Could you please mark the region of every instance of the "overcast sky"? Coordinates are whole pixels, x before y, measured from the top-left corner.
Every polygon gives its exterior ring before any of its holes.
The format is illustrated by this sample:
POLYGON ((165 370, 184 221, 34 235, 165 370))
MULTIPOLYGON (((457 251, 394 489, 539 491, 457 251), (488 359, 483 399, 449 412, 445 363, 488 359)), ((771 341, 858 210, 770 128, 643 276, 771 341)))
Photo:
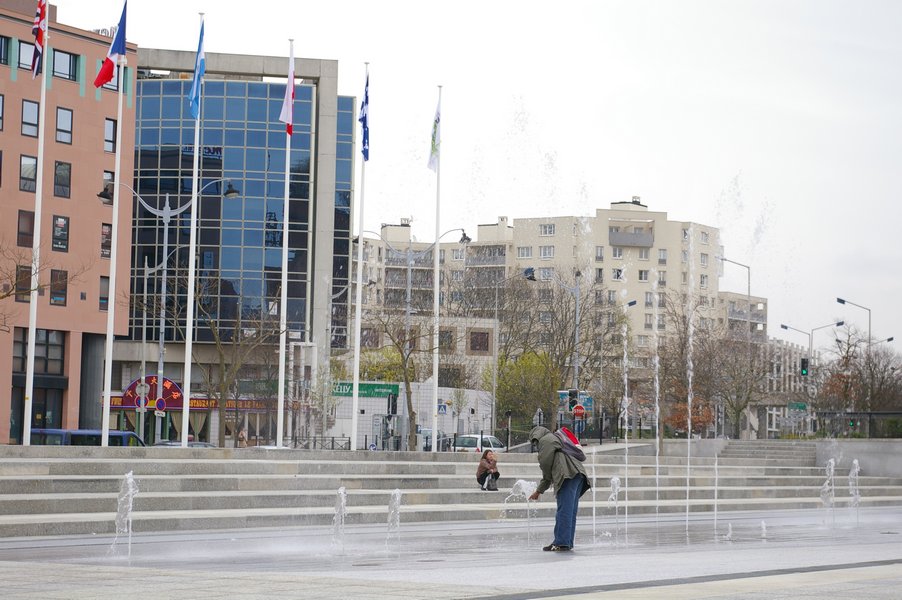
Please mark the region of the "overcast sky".
MULTIPOLYGON (((650 210, 667 212, 670 219, 719 226, 726 257, 751 266, 752 294, 769 298, 770 335, 807 345, 807 336, 779 329, 780 322, 808 331, 842 317, 867 332, 867 311, 835 303, 837 295, 872 309, 873 338, 902 337, 902 218, 898 178, 902 141, 902 2, 870 0, 640 1, 389 1, 250 2, 231 0, 130 0, 127 41, 146 47, 196 50, 199 12, 206 12, 206 51, 288 56, 288 38, 295 38, 295 56, 339 60, 339 94, 362 97, 365 61, 370 63, 371 157, 366 170, 365 229, 411 217, 417 239, 434 240, 436 181, 427 164, 431 123, 442 84, 441 230, 495 222, 498 216, 587 215, 638 194, 650 210)), ((59 21, 87 29, 114 26, 121 10, 120 1, 57 0, 59 21)), ((746 292, 746 270, 727 263, 720 289, 746 292)), ((815 347, 829 343, 827 329, 816 333, 815 347)))

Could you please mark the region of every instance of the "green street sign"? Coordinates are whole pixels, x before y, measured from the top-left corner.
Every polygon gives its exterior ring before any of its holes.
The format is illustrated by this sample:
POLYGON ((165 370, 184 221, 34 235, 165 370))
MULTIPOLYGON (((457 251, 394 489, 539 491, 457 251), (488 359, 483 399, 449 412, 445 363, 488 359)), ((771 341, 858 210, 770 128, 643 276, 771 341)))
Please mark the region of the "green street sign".
MULTIPOLYGON (((399 395, 399 384, 395 383, 371 382, 365 383, 360 381, 359 386, 359 397, 376 398, 384 398, 391 394, 399 395)), ((332 395, 338 397, 351 397, 353 394, 353 382, 339 381, 333 384, 332 391, 332 395)))
POLYGON ((807 412, 807 404, 803 402, 791 402, 787 404, 790 411, 796 411, 807 412))

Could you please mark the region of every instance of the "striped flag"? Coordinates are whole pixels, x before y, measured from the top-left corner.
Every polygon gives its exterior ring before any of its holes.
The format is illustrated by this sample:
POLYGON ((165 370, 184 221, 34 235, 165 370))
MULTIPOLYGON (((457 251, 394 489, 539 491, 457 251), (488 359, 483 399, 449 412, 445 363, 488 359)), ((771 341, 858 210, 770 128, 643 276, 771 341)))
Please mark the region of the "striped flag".
POLYGON ((439 160, 440 148, 440 98, 435 115, 432 129, 430 155, 429 160, 428 167, 432 170, 437 172, 439 160))
POLYGON ((369 137, 368 114, 368 107, 369 103, 368 90, 369 78, 367 72, 364 95, 360 110, 360 115, 358 120, 361 124, 362 128, 362 145, 361 150, 364 161, 368 161, 369 155, 369 137))
POLYGON ((200 99, 201 85, 205 72, 204 34, 204 22, 201 18, 201 26, 193 80, 188 98, 190 103, 191 112, 194 119, 198 119, 200 112, 200 99))
POLYGON ((293 50, 293 42, 290 46, 290 52, 288 72, 288 76, 283 103, 279 119, 282 122, 286 124, 286 131, 287 135, 291 136, 293 132, 293 105, 295 97, 295 64, 293 50))
POLYGON ((32 33, 35 36, 34 49, 31 68, 33 80, 41 71, 42 59, 46 33, 47 29, 47 0, 38 0, 33 26, 32 33))
POLYGON ((125 56, 126 52, 126 16, 127 0, 123 6, 121 17, 118 26, 107 55, 94 81, 94 86, 98 88, 112 81, 118 64, 118 60, 120 56, 125 56))

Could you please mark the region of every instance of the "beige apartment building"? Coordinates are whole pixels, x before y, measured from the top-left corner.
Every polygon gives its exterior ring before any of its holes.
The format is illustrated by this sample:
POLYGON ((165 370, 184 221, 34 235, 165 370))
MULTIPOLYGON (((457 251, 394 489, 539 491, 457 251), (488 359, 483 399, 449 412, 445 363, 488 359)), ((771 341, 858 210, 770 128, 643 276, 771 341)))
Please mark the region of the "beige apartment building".
MULTIPOLYGON (((126 67, 122 123, 117 123, 117 79, 101 89, 94 89, 93 81, 112 40, 108 35, 69 27, 56 21, 56 7, 48 7, 49 43, 44 52, 43 74, 33 80, 30 70, 34 40, 32 29, 36 3, 30 0, 0 0, 0 251, 0 415, 0 443, 20 443, 22 434, 29 307, 30 266, 35 227, 40 227, 40 291, 38 297, 32 427, 100 427, 104 343, 109 302, 116 301, 115 334, 127 333, 127 291, 128 287, 131 202, 121 201, 118 224, 112 223, 112 206, 97 197, 106 180, 115 180, 116 128, 123 127, 121 168, 126 174, 133 170, 135 72, 132 66, 126 67), (41 223, 35 223, 35 211, 41 84, 40 77, 47 78, 44 137, 41 223), (112 226, 118 226, 117 291, 109 289, 112 226)), ((128 46, 128 63, 134 66, 135 45, 128 46)), ((111 7, 110 22, 115 22, 118 13, 111 7)))

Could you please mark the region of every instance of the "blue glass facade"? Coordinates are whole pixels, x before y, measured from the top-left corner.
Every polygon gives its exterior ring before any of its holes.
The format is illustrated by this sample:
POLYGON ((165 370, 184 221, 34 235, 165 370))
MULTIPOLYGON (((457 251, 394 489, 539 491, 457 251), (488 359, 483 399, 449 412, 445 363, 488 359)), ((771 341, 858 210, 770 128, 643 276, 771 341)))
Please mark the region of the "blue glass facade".
MULTIPOLYGON (((259 322, 277 316, 280 291, 285 169, 285 125, 279 120, 285 83, 211 80, 205 82, 201 110, 201 195, 198 225, 198 341, 211 341, 213 328, 200 325, 206 319, 214 322, 225 333, 241 323, 259 322), (229 184, 240 192, 236 198, 223 197, 229 184)), ((138 81, 134 183, 142 200, 161 211, 167 199, 173 211, 190 202, 193 164, 194 122, 185 97, 191 80, 143 79, 138 81)), ((314 141, 314 86, 300 85, 296 87, 290 157, 288 245, 289 249, 287 322, 290 330, 302 332, 308 327, 308 253, 311 247, 311 197, 316 185, 315 169, 311 169, 314 141)), ((353 99, 339 98, 339 105, 351 107, 340 115, 335 210, 333 283, 335 331, 346 325, 353 131, 353 99)), ((131 293, 142 295, 144 257, 151 268, 165 260, 162 219, 135 201, 131 293)), ((185 210, 170 222, 166 313, 184 316, 190 210, 185 210)), ((131 339, 141 339, 141 303, 133 303, 130 325, 131 339)), ((160 273, 148 279, 148 305, 159 308, 160 273)), ((178 329, 167 324, 166 340, 182 340, 183 321, 178 329)), ((148 322, 148 339, 159 339, 156 324, 148 322)), ((340 336, 332 342, 346 343, 340 336)))

